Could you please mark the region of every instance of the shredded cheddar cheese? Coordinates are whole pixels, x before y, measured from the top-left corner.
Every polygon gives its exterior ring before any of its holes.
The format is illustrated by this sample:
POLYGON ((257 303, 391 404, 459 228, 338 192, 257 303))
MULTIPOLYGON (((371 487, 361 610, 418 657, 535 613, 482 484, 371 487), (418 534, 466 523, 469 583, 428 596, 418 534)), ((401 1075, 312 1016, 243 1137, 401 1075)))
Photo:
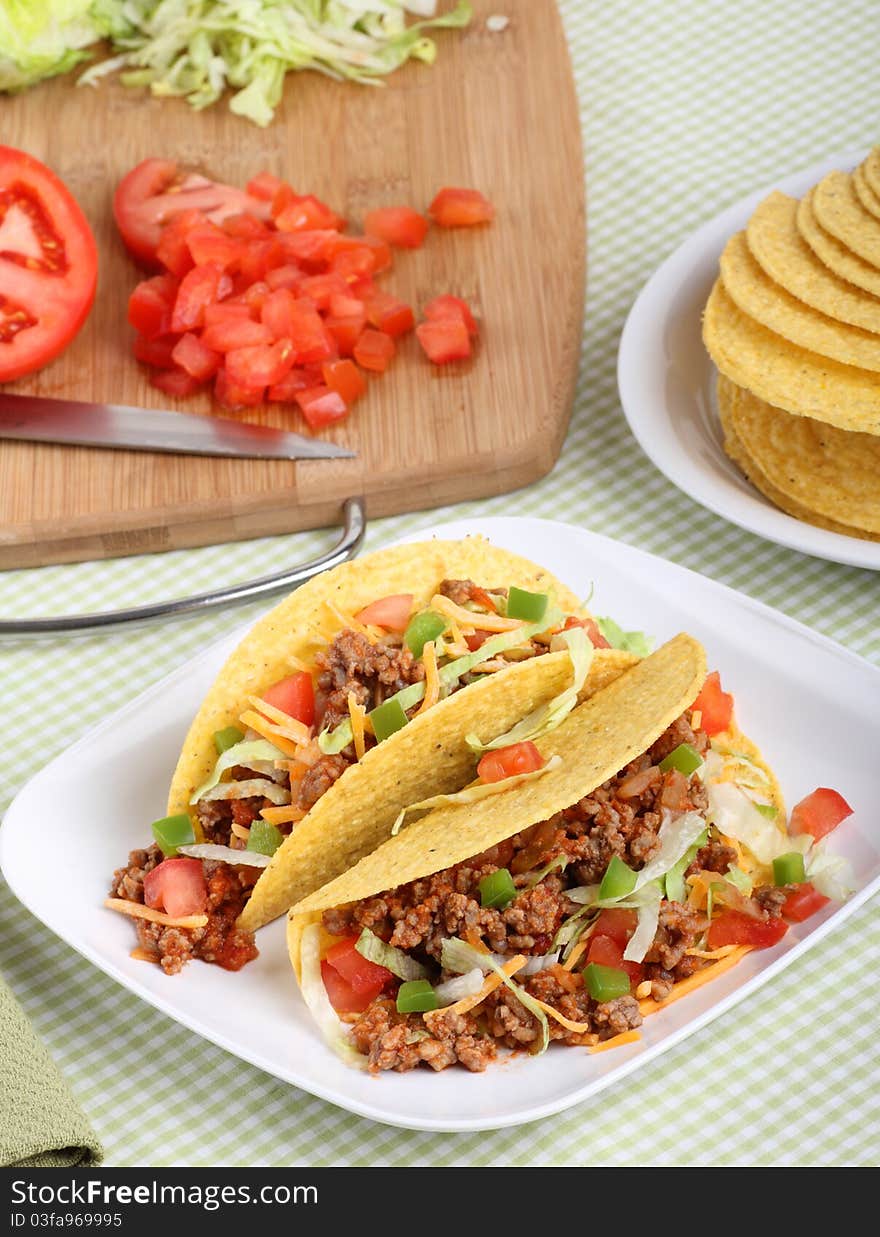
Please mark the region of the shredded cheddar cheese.
POLYGON ((496 632, 512 631, 523 626, 522 620, 512 619, 496 614, 484 614, 474 611, 470 611, 458 605, 449 598, 437 593, 430 602, 430 609, 434 610, 449 619, 453 619, 462 624, 480 630, 496 632))
POLYGON ((567 1030, 574 1033, 585 1034, 590 1032, 590 1022, 577 1022, 567 1018, 552 1006, 532 996, 532 999, 544 1012, 550 1016, 567 1030))
POLYGON ((269 823, 276 825, 291 822, 295 823, 304 818, 306 814, 304 810, 291 804, 265 808, 261 810, 261 817, 269 823))
POLYGON ((287 713, 257 696, 248 696, 248 701, 257 711, 276 725, 296 741, 306 743, 310 740, 311 736, 310 728, 287 713))
POLYGON ((587 948, 588 942, 588 938, 581 938, 574 947, 569 957, 562 966, 564 970, 571 971, 587 948))
POLYGON ((339 623, 341 628, 353 630, 374 642, 380 637, 381 631, 374 626, 360 622, 354 615, 343 611, 332 602, 325 599, 324 604, 326 608, 339 623))
POLYGON ((605 1051, 623 1045, 639 1041, 641 1038, 641 1033, 637 1030, 628 1030, 617 1035, 607 1040, 598 1043, 589 1047, 588 1050, 591 1054, 605 1051))
MULTIPOLYGON (((430 1027, 430 1017, 448 1014, 461 1014, 466 1012, 483 1002, 503 981, 500 975, 493 973, 488 975, 481 988, 478 992, 451 1005, 437 1010, 426 1012, 423 1016, 430 1027)), ((528 962, 524 955, 515 955, 502 968, 505 975, 510 977, 522 968, 528 962)))
POLYGON ((438 702, 440 694, 440 682, 435 645, 433 641, 427 641, 423 647, 422 658, 425 669, 425 695, 417 713, 421 713, 432 707, 438 702))
POLYGON ((674 1001, 686 995, 725 972, 738 962, 753 947, 746 946, 735 946, 732 952, 695 974, 676 983, 667 997, 660 1003, 650 998, 639 1002, 639 1007, 642 1015, 646 1016, 663 1008, 674 1001))
POLYGON ((146 961, 151 963, 158 964, 159 960, 158 955, 154 952, 139 946, 130 952, 130 957, 136 960, 146 961))
POLYGON ((135 918, 141 918, 168 927, 174 927, 190 929, 205 927, 208 922, 208 916, 203 914, 180 917, 173 917, 157 910, 148 907, 142 904, 119 898, 109 898, 104 901, 105 907, 117 911, 135 918))
POLYGON ((286 754, 292 756, 296 755, 299 742, 288 735, 283 733, 281 728, 254 711, 248 710, 241 714, 241 722, 270 742, 286 754))
POLYGON ((233 834, 246 842, 249 838, 249 828, 232 821, 230 826, 232 834, 233 834))
POLYGON ((365 720, 366 712, 364 706, 357 701, 354 691, 349 691, 347 700, 357 761, 362 760, 366 752, 365 739, 365 720))
POLYGON ((701 710, 693 710, 691 721, 691 726, 694 731, 698 731, 701 727, 702 718, 702 714, 701 710))

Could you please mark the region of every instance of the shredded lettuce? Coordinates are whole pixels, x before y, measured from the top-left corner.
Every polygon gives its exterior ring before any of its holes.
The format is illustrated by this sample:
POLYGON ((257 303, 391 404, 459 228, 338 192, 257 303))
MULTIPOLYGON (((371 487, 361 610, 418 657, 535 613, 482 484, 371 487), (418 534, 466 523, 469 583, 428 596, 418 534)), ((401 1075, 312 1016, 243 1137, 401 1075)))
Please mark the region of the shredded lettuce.
POLYGON ((426 30, 467 26, 472 14, 470 4, 460 0, 451 11, 434 17, 430 0, 129 0, 115 5, 117 20, 113 35, 117 55, 88 70, 79 80, 90 85, 106 74, 122 68, 124 85, 149 88, 155 96, 184 96, 196 110, 215 103, 229 86, 234 90, 229 109, 261 126, 269 125, 282 94, 285 75, 289 70, 314 69, 335 78, 373 85, 411 58, 431 64, 436 57, 436 46, 426 30), (406 11, 428 18, 408 25, 406 11))
POLYGON ((195 843, 176 847, 178 853, 195 858, 219 861, 241 866, 265 867, 271 862, 271 856, 260 852, 235 849, 224 845, 209 843, 195 843))
POLYGON ((189 803, 195 804, 209 791, 218 785, 223 774, 229 769, 239 765, 250 768, 249 760, 272 761, 284 759, 284 753, 266 740, 245 740, 232 746, 220 755, 210 776, 193 794, 189 803))
POLYGON ((108 24, 103 20, 100 10, 107 5, 96 4, 91 0, 4 0, 0 7, 0 92, 23 89, 45 78, 67 72, 89 55, 87 49, 108 34, 108 24))
POLYGON ((704 829, 688 850, 667 872, 664 879, 666 896, 669 901, 683 902, 687 891, 685 886, 684 875, 687 868, 694 859, 698 851, 708 840, 708 829, 704 829))
POLYGON ((404 981, 427 978, 429 974, 428 968, 398 948, 384 942, 368 928, 364 928, 354 948, 364 957, 370 961, 386 968, 394 975, 404 981))
POLYGON ((663 894, 660 880, 655 880, 639 891, 637 912, 638 918, 636 928, 626 946, 623 956, 626 961, 642 962, 652 945, 657 932, 660 906, 663 894))
POLYGON ((577 704, 578 696, 586 681, 595 651, 583 628, 577 627, 561 633, 561 638, 567 645, 572 665, 573 678, 571 684, 550 701, 534 710, 508 731, 483 744, 475 733, 466 734, 466 742, 471 749, 478 752, 498 749, 518 742, 533 741, 555 730, 577 704))
POLYGON ((807 853, 805 864, 805 877, 823 895, 837 901, 845 901, 854 891, 854 875, 850 862, 842 856, 829 853, 823 844, 817 842, 807 853))
POLYGON ((483 971, 478 968, 474 968, 461 975, 457 975, 441 984, 435 985, 434 989, 438 1002, 438 1007, 443 1007, 454 1004, 458 1001, 477 994, 483 985, 483 971))
POLYGON ((504 984, 536 1019, 541 1027, 541 1039, 536 1050, 536 1055, 543 1053, 549 1044, 549 1025, 545 1013, 533 998, 504 972, 494 955, 482 953, 466 943, 455 938, 445 938, 441 945, 441 964, 444 969, 461 974, 467 971, 479 967, 482 971, 489 970, 499 976, 504 984))
POLYGON ((531 872, 524 883, 523 888, 531 888, 537 885, 548 875, 555 870, 564 871, 570 861, 570 857, 565 855, 559 855, 550 861, 542 867, 531 872))
POLYGON ((366 1058, 356 1050, 349 1037, 348 1028, 339 1018, 330 1001, 321 975, 320 954, 321 931, 319 923, 307 925, 303 932, 300 945, 301 990, 306 1004, 316 1021, 329 1046, 348 1064, 360 1069, 366 1068, 366 1058))
MULTIPOLYGON (((541 622, 523 625, 490 638, 478 649, 442 666, 438 672, 442 686, 449 688, 476 666, 560 624, 564 619, 563 613, 557 608, 549 606, 541 622)), ((352 742, 351 720, 345 719, 332 730, 321 732, 318 737, 319 748, 325 754, 337 754, 352 742)), ((389 699, 396 699, 406 712, 424 698, 426 688, 423 680, 405 687, 389 699)))
POLYGON ((784 853, 796 850, 806 851, 810 842, 809 836, 791 837, 779 827, 778 823, 762 814, 751 799, 733 782, 709 782, 707 786, 709 805, 709 818, 721 833, 745 845, 762 865, 769 866, 775 858, 784 853))
POLYGON ((639 657, 646 657, 653 651, 654 639, 639 631, 625 631, 611 617, 597 617, 596 622, 600 632, 613 648, 629 652, 639 657))
POLYGON ((728 870, 724 875, 724 879, 735 886, 745 897, 750 897, 753 886, 753 882, 749 875, 736 865, 731 865, 728 870))
POLYGON ((562 757, 555 753, 540 769, 515 775, 490 783, 476 782, 457 792, 437 795, 403 808, 399 814, 391 830, 391 835, 396 836, 403 825, 405 819, 409 814, 417 811, 426 812, 434 808, 454 804, 469 804, 506 791, 523 783, 541 777, 562 764, 562 757))
POLYGON ((223 800, 259 797, 267 798, 275 805, 280 806, 290 803, 290 794, 288 790, 271 780, 264 778, 251 778, 233 782, 222 782, 204 791, 200 798, 204 800, 223 800))

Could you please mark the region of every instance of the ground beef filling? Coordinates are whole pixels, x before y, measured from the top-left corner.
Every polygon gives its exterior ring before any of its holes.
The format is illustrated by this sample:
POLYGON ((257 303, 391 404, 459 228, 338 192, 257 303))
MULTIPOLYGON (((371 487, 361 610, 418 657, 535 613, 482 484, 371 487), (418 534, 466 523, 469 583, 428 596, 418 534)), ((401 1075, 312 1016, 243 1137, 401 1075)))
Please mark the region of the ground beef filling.
POLYGON ((424 666, 403 643, 400 634, 389 634, 373 644, 361 633, 346 629, 339 633, 327 648, 316 655, 316 714, 321 728, 333 727, 349 717, 349 695, 353 694, 356 702, 370 711, 407 686, 424 679, 424 666))
MULTIPOLYGON (((333 935, 350 936, 367 926, 385 941, 426 960, 440 961, 442 939, 452 936, 481 941, 494 953, 540 955, 548 952, 563 918, 576 909, 565 891, 573 886, 599 882, 613 854, 639 870, 655 853, 663 809, 704 813, 708 800, 700 779, 658 769, 660 760, 684 741, 703 753, 709 744, 705 733, 693 730, 686 715, 676 720, 648 752, 571 808, 454 867, 376 897, 324 912, 323 925, 333 935), (520 892, 501 910, 481 907, 478 884, 486 875, 506 866, 520 892), (533 886, 528 874, 561 855, 568 861, 564 872, 553 871, 533 886)), ((425 1062, 438 1070, 456 1062, 480 1071, 494 1058, 497 1047, 529 1048, 541 1034, 540 1024, 507 987, 500 987, 474 1013, 445 1020, 441 1011, 428 1017, 399 1014, 388 997, 378 997, 354 1023, 351 1034, 373 1070, 407 1070, 425 1062)), ((572 1032, 550 1019, 550 1038, 569 1044, 593 1043, 641 1025, 638 1003, 633 995, 599 1004, 588 995, 579 972, 568 972, 556 964, 522 981, 526 990, 573 1021, 587 1024, 587 1031, 572 1032)), ((676 903, 663 904, 657 933, 642 968, 655 999, 663 999, 676 981, 696 972, 705 962, 688 954, 707 924, 699 915, 676 903)), ((704 848, 708 862, 720 865, 727 849, 711 843, 704 848)))
MULTIPOLYGON (((260 870, 249 866, 238 867, 221 862, 203 860, 203 868, 207 890, 207 926, 195 929, 172 928, 140 919, 134 920, 140 946, 154 956, 167 975, 177 974, 192 957, 216 964, 228 970, 238 970, 258 955, 253 934, 239 930, 235 924, 260 870)), ((114 873, 110 896, 144 904, 143 880, 162 860, 162 851, 154 844, 147 849, 131 851, 127 865, 114 873)))

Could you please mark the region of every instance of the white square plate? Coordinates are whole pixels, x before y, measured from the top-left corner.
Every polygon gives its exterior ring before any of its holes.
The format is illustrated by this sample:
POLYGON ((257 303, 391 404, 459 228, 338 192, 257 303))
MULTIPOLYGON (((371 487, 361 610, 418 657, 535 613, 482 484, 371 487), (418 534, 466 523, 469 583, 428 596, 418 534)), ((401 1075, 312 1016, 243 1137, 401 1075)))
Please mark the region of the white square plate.
POLYGON ((880 671, 785 616, 685 569, 573 526, 533 519, 496 519, 448 524, 407 539, 480 533, 545 565, 584 597, 595 584, 592 607, 627 626, 650 631, 659 642, 684 629, 705 642, 710 662, 736 696, 739 721, 767 753, 791 804, 821 783, 840 789, 856 811, 833 837, 834 848, 850 857, 858 889, 850 900, 796 926, 771 950, 751 953, 730 972, 646 1020, 640 1042, 594 1056, 575 1048, 552 1047, 542 1058, 512 1058, 477 1076, 457 1069, 368 1076, 343 1065, 326 1046, 300 998, 285 952, 283 919, 259 933, 260 958, 235 975, 195 962, 174 978, 128 956, 135 940, 130 922, 101 907, 113 870, 148 839, 148 822, 164 812, 165 791, 189 721, 240 632, 228 637, 138 697, 38 773, 14 799, 0 831, 0 866, 13 891, 34 914, 88 959, 137 995, 211 1041, 278 1077, 363 1116, 399 1126, 431 1130, 480 1130, 530 1121, 576 1104, 644 1064, 752 992, 852 912, 880 885, 880 822, 876 814, 876 723, 880 707, 880 671), (63 901, 44 880, 40 851, 48 845, 68 878, 63 901), (64 813, 46 807, 63 801, 64 813))
POLYGON ((736 464, 725 453, 716 403, 716 369, 702 342, 702 312, 719 270, 719 258, 730 236, 744 228, 757 205, 775 188, 798 198, 833 169, 851 169, 859 164, 867 152, 845 152, 756 191, 700 227, 656 270, 632 306, 621 338, 618 360, 618 384, 622 406, 634 436, 656 467, 690 497, 739 526, 791 549, 846 564, 880 571, 880 543, 836 533, 796 519, 775 506, 747 481, 736 464))

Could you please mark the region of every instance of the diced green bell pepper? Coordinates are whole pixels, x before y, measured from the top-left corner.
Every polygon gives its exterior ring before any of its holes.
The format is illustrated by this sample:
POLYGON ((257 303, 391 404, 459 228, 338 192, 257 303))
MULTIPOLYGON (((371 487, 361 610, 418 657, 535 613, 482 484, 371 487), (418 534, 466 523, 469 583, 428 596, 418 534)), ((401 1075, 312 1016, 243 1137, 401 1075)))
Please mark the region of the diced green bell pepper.
POLYGON ((487 908, 502 909, 516 897, 517 891, 510 873, 508 869, 503 868, 497 870, 482 879, 478 885, 482 907, 487 908))
POLYGON ((590 963, 584 968, 583 975, 585 985, 591 997, 598 1002, 606 1002, 628 994, 630 990, 630 978, 627 972, 615 968, 604 966, 594 963, 590 963))
POLYGON ((194 844, 196 840, 192 821, 188 814, 184 813, 159 819, 153 822, 151 827, 154 839, 165 857, 170 858, 177 855, 177 848, 182 845, 194 844))
POLYGON ((251 823, 246 850, 272 856, 284 840, 280 830, 274 825, 267 821, 257 818, 251 823))
POLYGON ((425 1012, 437 1009, 439 1004, 436 992, 428 980, 422 979, 403 981, 398 991, 396 1005, 397 1011, 401 1013, 420 1012, 425 1012))

